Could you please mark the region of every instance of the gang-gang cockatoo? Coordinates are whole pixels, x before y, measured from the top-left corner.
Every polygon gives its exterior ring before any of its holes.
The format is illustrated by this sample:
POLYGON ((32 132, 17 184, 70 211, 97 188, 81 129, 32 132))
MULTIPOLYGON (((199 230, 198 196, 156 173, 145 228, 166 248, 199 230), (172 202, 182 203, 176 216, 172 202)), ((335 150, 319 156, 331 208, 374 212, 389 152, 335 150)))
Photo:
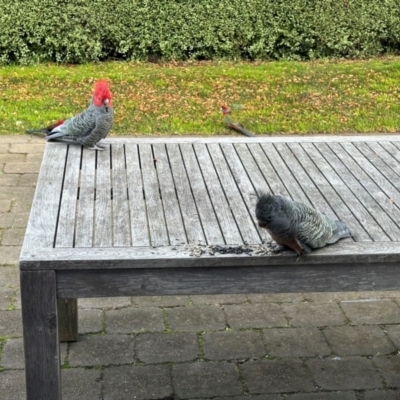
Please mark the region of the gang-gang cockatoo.
POLYGON ((107 80, 100 80, 95 83, 94 88, 93 96, 89 107, 79 114, 67 120, 60 120, 46 128, 29 130, 25 131, 32 134, 45 133, 48 141, 54 140, 67 143, 80 144, 92 150, 104 150, 103 146, 99 145, 99 141, 107 136, 113 124, 113 116, 112 95, 107 80))
POLYGON ((336 242, 342 238, 350 237, 351 233, 346 225, 343 221, 334 221, 317 210, 307 206, 299 202, 291 200, 281 196, 262 193, 258 198, 256 206, 256 216, 259 226, 266 229, 270 234, 272 238, 278 245, 291 248, 299 255, 302 255, 304 251, 310 253, 312 249, 320 248, 336 242))
POLYGON ((226 127, 232 130, 234 130, 241 133, 246 136, 251 137, 255 136, 254 135, 243 127, 241 123, 238 122, 233 120, 230 116, 232 111, 226 106, 225 105, 221 105, 221 110, 223 117, 223 121, 226 127))

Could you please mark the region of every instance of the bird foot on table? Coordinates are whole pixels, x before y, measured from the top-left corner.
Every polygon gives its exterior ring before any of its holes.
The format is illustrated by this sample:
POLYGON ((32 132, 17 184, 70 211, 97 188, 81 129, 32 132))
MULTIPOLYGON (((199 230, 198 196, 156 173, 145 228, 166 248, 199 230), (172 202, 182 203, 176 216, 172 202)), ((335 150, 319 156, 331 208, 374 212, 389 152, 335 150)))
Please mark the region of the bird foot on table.
POLYGON ((279 245, 273 245, 272 252, 273 253, 280 253, 286 249, 286 247, 279 245))
POLYGON ((94 147, 87 147, 87 149, 92 150, 94 150, 103 151, 105 147, 97 144, 97 145, 92 146, 94 147))

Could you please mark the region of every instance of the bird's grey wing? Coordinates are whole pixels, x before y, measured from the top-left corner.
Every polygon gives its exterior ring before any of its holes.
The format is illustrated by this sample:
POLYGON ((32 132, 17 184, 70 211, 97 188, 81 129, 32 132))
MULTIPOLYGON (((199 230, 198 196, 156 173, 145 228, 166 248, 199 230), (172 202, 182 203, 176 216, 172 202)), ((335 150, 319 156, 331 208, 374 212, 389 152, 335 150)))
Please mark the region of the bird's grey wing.
POLYGON ((325 218, 325 216, 318 211, 310 208, 305 208, 301 214, 301 218, 299 222, 298 232, 299 232, 298 236, 300 241, 305 244, 312 248, 317 248, 325 246, 332 237, 333 228, 330 223, 329 219, 325 218))
POLYGON ((101 119, 97 119, 96 124, 93 130, 87 135, 79 138, 78 141, 84 146, 91 149, 103 150, 103 147, 99 146, 95 146, 102 138, 106 136, 109 130, 109 127, 103 123, 101 119))

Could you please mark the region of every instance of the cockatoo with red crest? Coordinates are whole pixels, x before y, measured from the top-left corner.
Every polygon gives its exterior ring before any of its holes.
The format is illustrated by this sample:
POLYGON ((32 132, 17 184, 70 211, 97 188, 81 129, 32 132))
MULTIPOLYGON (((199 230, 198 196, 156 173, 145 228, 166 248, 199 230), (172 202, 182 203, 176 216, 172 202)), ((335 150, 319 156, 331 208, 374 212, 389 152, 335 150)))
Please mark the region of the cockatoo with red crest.
POLYGON ((100 80, 95 83, 92 100, 88 108, 79 114, 67 120, 60 120, 53 124, 45 128, 33 130, 28 130, 27 133, 35 134, 42 133, 46 133, 46 139, 50 141, 58 141, 67 143, 80 144, 92 150, 104 150, 103 146, 99 145, 99 141, 107 136, 113 124, 113 116, 112 95, 107 80, 100 80))
POLYGON ((254 136, 251 132, 247 131, 240 123, 231 119, 230 115, 232 111, 226 106, 225 105, 221 105, 221 111, 223 116, 223 120, 226 127, 241 133, 245 135, 245 136, 252 137, 254 136))

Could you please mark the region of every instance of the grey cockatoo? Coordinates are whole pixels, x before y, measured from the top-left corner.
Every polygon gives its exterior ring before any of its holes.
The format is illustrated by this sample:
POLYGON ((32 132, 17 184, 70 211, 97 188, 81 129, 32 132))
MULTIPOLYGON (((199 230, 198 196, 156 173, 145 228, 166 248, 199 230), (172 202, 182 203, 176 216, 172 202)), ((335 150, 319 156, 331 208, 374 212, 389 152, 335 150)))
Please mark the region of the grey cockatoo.
POLYGON ((107 80, 100 80, 95 83, 94 88, 93 96, 89 107, 79 114, 67 120, 60 120, 53 124, 45 128, 33 130, 27 130, 27 133, 32 133, 34 134, 43 133, 47 134, 46 139, 50 141, 53 140, 63 142, 80 144, 90 149, 99 150, 104 150, 103 146, 99 145, 99 141, 107 136, 113 124, 113 116, 112 95, 107 80))
POLYGON ((351 233, 345 223, 341 221, 334 221, 317 210, 300 203, 278 195, 273 195, 262 193, 258 198, 256 206, 256 217, 260 227, 267 229, 273 239, 278 245, 288 247, 292 249, 300 256, 304 251, 308 253, 313 249, 320 248, 336 242, 342 238, 350 237, 351 233))
POLYGON ((231 111, 227 106, 223 105, 221 105, 221 111, 223 115, 223 120, 226 127, 233 130, 237 131, 249 137, 253 137, 254 135, 243 127, 239 122, 232 120, 230 116, 231 112, 231 111))

